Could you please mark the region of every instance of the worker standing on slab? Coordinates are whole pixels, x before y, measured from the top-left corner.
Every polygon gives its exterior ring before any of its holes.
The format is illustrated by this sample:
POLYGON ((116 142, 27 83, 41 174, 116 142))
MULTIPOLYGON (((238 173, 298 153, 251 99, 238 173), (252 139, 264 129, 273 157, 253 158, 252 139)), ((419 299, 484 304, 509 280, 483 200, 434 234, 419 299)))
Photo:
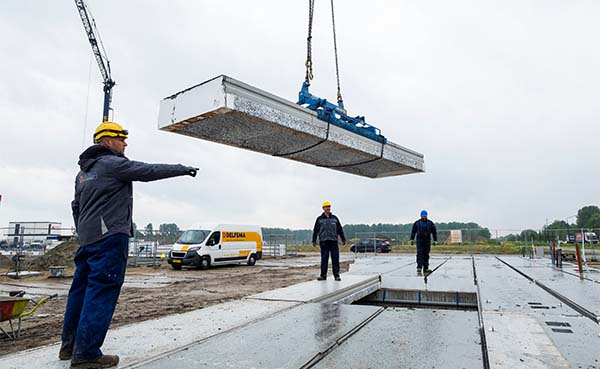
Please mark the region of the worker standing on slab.
POLYGON ((71 368, 108 368, 118 365, 119 359, 118 355, 104 355, 100 349, 103 343, 113 315, 124 279, 129 247, 129 238, 133 236, 132 217, 133 181, 151 181, 185 175, 195 176, 198 169, 184 165, 150 164, 130 160, 124 156, 128 131, 115 122, 104 122, 97 127, 94 134, 94 145, 85 150, 79 157, 80 171, 75 180, 75 197, 71 204, 76 229, 80 242, 75 258, 76 269, 68 297, 63 326, 62 343, 59 354, 61 360, 71 360, 71 368))
POLYGON ((316 246, 317 237, 319 238, 321 258, 321 273, 317 280, 326 280, 327 274, 329 254, 331 254, 333 275, 336 281, 340 281, 339 251, 338 236, 344 245, 346 241, 341 223, 337 217, 331 213, 331 204, 326 201, 322 203, 323 213, 317 218, 314 226, 312 240, 313 246, 316 246))
POLYGON ((437 231, 433 222, 428 219, 428 214, 426 210, 422 210, 420 214, 421 218, 414 223, 412 229, 410 239, 412 244, 416 235, 417 247, 417 270, 418 274, 424 273, 430 275, 431 271, 429 268, 429 256, 431 244, 431 239, 437 243, 437 231))

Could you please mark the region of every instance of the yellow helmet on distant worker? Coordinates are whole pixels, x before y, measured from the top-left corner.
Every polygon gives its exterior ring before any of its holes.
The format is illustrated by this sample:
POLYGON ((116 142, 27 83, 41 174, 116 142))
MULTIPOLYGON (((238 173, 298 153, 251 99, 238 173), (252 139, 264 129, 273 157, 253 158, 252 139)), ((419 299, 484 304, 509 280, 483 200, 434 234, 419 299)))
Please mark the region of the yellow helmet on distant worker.
POLYGON ((94 143, 99 143, 100 139, 104 137, 117 137, 128 138, 128 131, 123 128, 120 124, 113 122, 102 122, 96 129, 93 137, 94 143))
POLYGON ((325 201, 322 203, 322 207, 331 206, 331 203, 327 201, 325 201))

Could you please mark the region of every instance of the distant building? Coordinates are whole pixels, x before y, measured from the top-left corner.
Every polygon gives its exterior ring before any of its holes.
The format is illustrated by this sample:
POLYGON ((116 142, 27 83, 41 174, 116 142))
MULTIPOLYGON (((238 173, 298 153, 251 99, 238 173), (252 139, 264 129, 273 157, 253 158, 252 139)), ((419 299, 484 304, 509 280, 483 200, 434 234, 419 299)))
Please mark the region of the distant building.
POLYGON ((15 245, 19 243, 22 235, 24 244, 35 242, 45 242, 49 239, 61 239, 62 223, 58 222, 40 221, 25 221, 21 222, 9 222, 8 232, 6 235, 10 244, 15 245))
POLYGON ((451 230, 450 233, 449 240, 448 238, 448 243, 452 244, 457 243, 461 243, 463 242, 462 237, 462 230, 451 230))

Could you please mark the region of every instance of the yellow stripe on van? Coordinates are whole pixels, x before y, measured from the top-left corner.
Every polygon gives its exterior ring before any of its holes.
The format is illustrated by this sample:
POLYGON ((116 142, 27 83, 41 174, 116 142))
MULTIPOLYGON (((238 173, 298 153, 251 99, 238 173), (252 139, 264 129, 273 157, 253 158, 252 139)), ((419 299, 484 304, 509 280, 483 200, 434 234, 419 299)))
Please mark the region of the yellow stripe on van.
POLYGON ((250 252, 250 250, 240 250, 239 252, 239 256, 248 256, 250 252))
POLYGON ((257 248, 257 252, 262 252, 262 240, 261 236, 258 232, 236 231, 222 231, 222 241, 225 242, 252 242, 252 241, 256 242, 257 248))
POLYGON ((188 245, 183 245, 181 250, 183 251, 187 251, 188 250, 190 246, 188 245))

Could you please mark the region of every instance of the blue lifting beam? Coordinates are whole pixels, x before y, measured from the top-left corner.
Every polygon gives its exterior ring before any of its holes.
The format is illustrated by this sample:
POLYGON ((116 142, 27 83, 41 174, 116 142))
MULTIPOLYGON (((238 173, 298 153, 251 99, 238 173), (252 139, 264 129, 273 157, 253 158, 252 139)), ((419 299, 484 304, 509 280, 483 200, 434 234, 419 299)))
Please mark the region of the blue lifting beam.
POLYGON ((305 80, 299 93, 299 98, 297 104, 305 107, 316 112, 319 119, 335 125, 381 143, 385 144, 387 140, 381 133, 380 129, 366 123, 364 116, 358 116, 354 117, 348 116, 343 104, 342 100, 338 100, 338 106, 326 100, 313 95, 309 91, 309 83, 305 80))

